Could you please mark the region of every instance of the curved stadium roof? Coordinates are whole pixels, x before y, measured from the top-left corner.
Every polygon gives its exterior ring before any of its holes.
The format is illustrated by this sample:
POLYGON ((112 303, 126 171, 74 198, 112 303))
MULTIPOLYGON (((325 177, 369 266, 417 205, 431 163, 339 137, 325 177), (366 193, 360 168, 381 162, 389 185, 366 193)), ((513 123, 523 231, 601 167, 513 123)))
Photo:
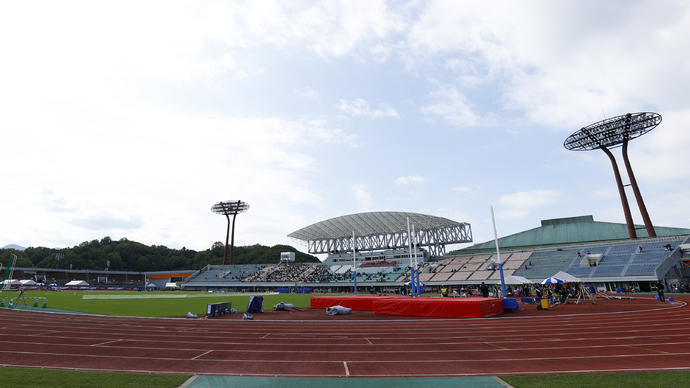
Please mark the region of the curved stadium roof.
POLYGON ((464 226, 469 224, 453 221, 445 218, 415 213, 403 212, 366 212, 337 217, 316 223, 298 230, 287 236, 292 238, 305 241, 335 239, 352 237, 353 230, 357 236, 364 236, 403 233, 407 233, 407 220, 409 216, 410 224, 414 224, 416 231, 421 231, 449 227, 464 226))

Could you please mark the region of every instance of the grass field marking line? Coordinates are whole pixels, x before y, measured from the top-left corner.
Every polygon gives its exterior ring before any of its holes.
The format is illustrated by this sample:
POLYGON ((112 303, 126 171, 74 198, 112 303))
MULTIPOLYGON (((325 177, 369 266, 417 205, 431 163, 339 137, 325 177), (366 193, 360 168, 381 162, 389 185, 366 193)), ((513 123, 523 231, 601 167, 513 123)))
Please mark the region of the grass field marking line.
POLYGON ((365 338, 366 340, 369 344, 373 345, 373 343, 367 338, 365 338))
POLYGON ((485 342, 485 344, 486 344, 500 348, 506 350, 514 350, 506 347, 505 347, 495 344, 489 342, 485 342))
POLYGON ((92 346, 100 346, 112 343, 114 343, 122 341, 122 339, 118 339, 116 340, 108 341, 96 344, 89 345, 92 346))
POLYGON ((348 367, 347 362, 343 362, 346 374, 346 376, 350 376, 349 368, 348 367))
POLYGON ((664 354, 670 354, 670 352, 667 352, 659 350, 650 349, 637 346, 625 345, 624 345, 625 347, 639 349, 655 352, 658 352, 664 354))
POLYGON ((267 334, 260 338, 262 338, 262 339, 267 337, 272 334, 270 333, 267 334))
POLYGON ((206 355, 212 352, 213 352, 213 350, 209 350, 205 352, 190 359, 192 360, 196 360, 196 359, 206 355))

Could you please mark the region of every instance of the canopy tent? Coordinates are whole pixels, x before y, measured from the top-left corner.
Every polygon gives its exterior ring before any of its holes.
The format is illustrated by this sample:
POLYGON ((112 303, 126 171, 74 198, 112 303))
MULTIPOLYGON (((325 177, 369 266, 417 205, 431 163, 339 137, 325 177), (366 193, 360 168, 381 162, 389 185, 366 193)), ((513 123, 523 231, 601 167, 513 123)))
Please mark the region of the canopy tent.
POLYGON ((146 286, 146 288, 156 288, 157 286, 153 283, 148 283, 146 286))
POLYGON ((511 275, 504 277, 504 280, 505 284, 515 285, 522 284, 531 284, 532 282, 526 278, 521 276, 511 275))
POLYGON ((37 284, 34 280, 28 279, 24 279, 26 280, 20 280, 21 285, 26 286, 32 286, 37 284))
POLYGON ((7 279, 2 282, 2 284, 19 285, 21 285, 21 282, 19 280, 13 279, 7 279))
POLYGON ((541 281, 540 284, 544 285, 548 284, 565 283, 564 280, 557 278, 553 277, 549 277, 541 281))
POLYGON ((582 283, 582 280, 578 278, 563 271, 560 271, 554 275, 553 276, 553 277, 561 279, 568 283, 582 283))
POLYGON ((180 287, 176 284, 178 283, 171 282, 168 282, 165 284, 165 288, 171 288, 175 289, 180 287))
MULTIPOLYGON (((410 286, 418 284, 416 282, 414 283, 411 281, 409 282, 404 283, 405 286, 410 286)), ((421 282, 418 282, 419 286, 425 286, 425 283, 421 282)))
POLYGON ((73 280, 69 282, 64 285, 69 287, 73 286, 90 286, 88 282, 81 280, 73 280))

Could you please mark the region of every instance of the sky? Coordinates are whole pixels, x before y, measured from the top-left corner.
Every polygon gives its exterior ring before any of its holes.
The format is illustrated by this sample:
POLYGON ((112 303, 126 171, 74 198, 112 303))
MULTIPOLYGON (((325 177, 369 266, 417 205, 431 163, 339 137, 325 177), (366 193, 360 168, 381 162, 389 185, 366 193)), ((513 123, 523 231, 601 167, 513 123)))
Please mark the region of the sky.
MULTIPOLYGON (((543 219, 592 215, 596 221, 625 223, 611 164, 603 151, 568 152, 562 145, 567 136, 594 122, 631 112, 658 112, 664 119, 656 129, 630 143, 629 156, 652 222, 658 226, 690 227, 690 130, 690 3, 682 1, 357 1, 62 1, 2 2, 0 13, 0 244, 61 248, 107 237, 202 251, 225 239, 227 219, 211 212, 211 205, 226 200, 244 200, 251 208, 236 218, 235 246, 288 244, 307 251, 286 236, 308 225, 342 215, 373 211, 400 211, 427 214, 470 223, 476 244, 494 239, 490 208, 494 208, 498 237, 538 227, 543 219)), ((635 223, 643 223, 631 190, 626 189, 635 223)))

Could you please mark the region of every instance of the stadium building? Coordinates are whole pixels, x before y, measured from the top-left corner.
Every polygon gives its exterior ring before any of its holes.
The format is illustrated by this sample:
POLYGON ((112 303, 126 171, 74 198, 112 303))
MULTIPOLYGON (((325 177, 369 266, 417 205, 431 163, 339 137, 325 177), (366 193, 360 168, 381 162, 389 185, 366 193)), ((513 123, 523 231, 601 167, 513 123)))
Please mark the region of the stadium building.
MULTIPOLYGON (((282 292, 353 292, 356 262, 357 286, 360 291, 401 292, 404 284, 410 281, 411 256, 416 257, 425 289, 431 291, 445 285, 452 287, 474 287, 484 282, 495 285, 501 284, 495 241, 483 242, 447 254, 446 245, 473 242, 470 224, 422 214, 401 212, 370 212, 343 216, 319 222, 291 233, 289 237, 307 246, 309 253, 328 255, 322 264, 289 264, 253 266, 208 266, 181 283, 185 289, 202 290, 220 289, 237 291, 278 290, 282 292)), ((650 291, 652 284, 660 280, 671 290, 688 283, 690 279, 690 228, 655 227, 657 238, 650 238, 641 231, 639 239, 629 239, 626 224, 593 221, 592 216, 542 220, 539 227, 498 239, 504 276, 521 276, 535 283, 562 271, 604 290, 614 291, 621 287, 630 287, 640 291, 650 291)))

